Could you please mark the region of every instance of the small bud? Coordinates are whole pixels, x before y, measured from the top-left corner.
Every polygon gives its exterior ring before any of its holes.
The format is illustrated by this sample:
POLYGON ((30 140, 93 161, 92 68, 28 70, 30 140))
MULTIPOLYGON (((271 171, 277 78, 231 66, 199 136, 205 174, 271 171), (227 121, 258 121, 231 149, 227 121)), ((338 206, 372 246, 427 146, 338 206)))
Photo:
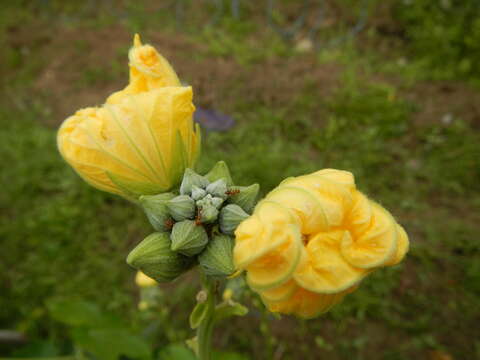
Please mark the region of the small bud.
POLYGON ((215 181, 223 178, 225 181, 227 186, 233 186, 233 181, 228 168, 225 162, 223 161, 218 161, 210 171, 209 173, 205 175, 205 179, 206 178, 211 182, 215 182, 215 181))
POLYGON ((167 206, 168 201, 175 197, 175 195, 171 193, 163 193, 165 194, 153 195, 148 195, 140 196, 139 200, 146 214, 149 221, 156 231, 167 231, 166 225, 166 221, 170 218, 170 215, 167 206))
POLYGON ((220 208, 224 201, 225 200, 219 197, 213 197, 211 200, 211 204, 218 209, 220 208))
POLYGON ((233 235, 236 229, 240 223, 244 220, 250 216, 239 206, 234 204, 230 204, 221 209, 219 217, 219 223, 221 232, 228 235, 233 235))
POLYGON ((201 206, 200 213, 200 221, 203 223, 212 223, 216 221, 218 217, 219 213, 218 209, 214 206, 211 204, 206 204, 208 205, 201 206))
POLYGON ((127 258, 127 263, 131 266, 143 272, 144 274, 158 282, 168 282, 173 280, 192 267, 195 260, 179 254, 170 250, 171 242, 168 232, 156 232, 147 237, 131 251, 127 258))
POLYGON ((191 196, 193 200, 198 200, 202 199, 207 195, 207 191, 195 185, 192 186, 191 196))
POLYGON ((177 221, 182 221, 188 219, 193 219, 195 215, 195 201, 187 195, 180 195, 168 201, 167 206, 170 213, 173 218, 177 221))
POLYGON ((226 191, 227 193, 227 188, 226 181, 222 178, 223 179, 216 180, 216 181, 209 184, 206 188, 207 193, 208 193, 215 197, 219 197, 225 200, 227 198, 226 191))
POLYGON ((233 194, 229 196, 229 202, 240 206, 244 210, 250 214, 256 203, 256 199, 260 188, 258 184, 253 184, 245 187, 241 186, 237 186, 229 188, 229 192, 233 194))
POLYGON ((185 171, 182 182, 180 188, 180 194, 183 195, 190 195, 192 191, 192 188, 194 185, 200 188, 205 188, 209 183, 209 181, 205 177, 198 174, 191 169, 187 168, 185 171))
POLYGON ((187 256, 193 256, 201 252, 205 247, 208 242, 208 236, 204 228, 195 224, 195 222, 190 220, 186 220, 177 223, 173 226, 171 236, 172 243, 171 248, 172 251, 179 252, 187 256))
POLYGON ((233 262, 233 247, 234 243, 231 237, 224 235, 216 235, 208 244, 204 251, 200 255, 198 259, 201 266, 207 275, 212 276, 230 276, 235 270, 233 262))

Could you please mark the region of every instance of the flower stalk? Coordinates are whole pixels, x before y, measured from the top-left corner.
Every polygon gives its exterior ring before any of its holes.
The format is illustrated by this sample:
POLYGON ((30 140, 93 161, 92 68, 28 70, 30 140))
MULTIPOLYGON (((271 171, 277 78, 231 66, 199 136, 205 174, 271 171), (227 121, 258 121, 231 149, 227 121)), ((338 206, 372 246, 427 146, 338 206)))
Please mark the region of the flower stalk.
POLYGON ((216 286, 215 281, 211 278, 202 273, 202 281, 204 290, 207 295, 206 301, 205 316, 197 330, 198 351, 197 356, 199 360, 210 360, 212 352, 212 336, 215 324, 214 319, 216 303, 215 296, 216 296, 215 292, 216 286))

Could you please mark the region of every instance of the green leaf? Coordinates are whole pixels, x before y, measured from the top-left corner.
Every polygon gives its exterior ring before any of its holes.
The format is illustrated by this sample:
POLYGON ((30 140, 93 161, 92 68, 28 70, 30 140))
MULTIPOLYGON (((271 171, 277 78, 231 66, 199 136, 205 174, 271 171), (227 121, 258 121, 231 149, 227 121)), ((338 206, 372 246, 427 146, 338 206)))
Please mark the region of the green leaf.
POLYGON ((193 310, 192 311, 189 318, 190 325, 192 329, 196 329, 201 323, 204 319, 206 315, 207 311, 207 305, 206 301, 201 303, 197 303, 193 310))
POLYGON ((53 318, 56 320, 71 326, 108 326, 111 319, 106 315, 103 314, 99 307, 95 304, 81 300, 63 299, 59 300, 52 300, 47 303, 47 306, 53 318))
POLYGON ((161 350, 158 356, 158 360, 197 360, 194 354, 192 351, 182 344, 171 344, 161 350))
POLYGON ((89 352, 97 358, 103 360, 118 360, 122 355, 137 359, 151 359, 151 352, 149 344, 145 340, 126 329, 113 329, 76 329, 73 333, 73 341, 77 344, 84 350, 89 352))
POLYGON ((224 302, 218 305, 216 308, 214 316, 214 322, 218 322, 227 318, 234 316, 245 316, 248 312, 248 308, 236 302, 229 300, 231 301, 224 302))

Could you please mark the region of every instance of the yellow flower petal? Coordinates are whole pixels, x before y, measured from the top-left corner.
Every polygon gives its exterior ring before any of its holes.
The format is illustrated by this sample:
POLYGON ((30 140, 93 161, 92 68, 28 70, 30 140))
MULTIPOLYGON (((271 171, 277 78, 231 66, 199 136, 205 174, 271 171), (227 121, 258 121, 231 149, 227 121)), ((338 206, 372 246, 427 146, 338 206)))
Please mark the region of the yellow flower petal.
POLYGON ((294 274, 295 279, 299 285, 308 290, 317 293, 330 294, 342 291, 358 283, 367 274, 366 270, 353 267, 343 258, 340 252, 340 244, 344 241, 350 241, 351 237, 349 232, 344 230, 335 230, 327 233, 319 233, 308 239, 306 250, 294 274))
POLYGON ((341 248, 341 252, 344 258, 353 266, 367 269, 385 265, 388 260, 397 252, 397 235, 396 224, 392 216, 381 206, 371 201, 372 211, 372 221, 370 227, 363 234, 358 237, 347 237, 342 239, 341 248))

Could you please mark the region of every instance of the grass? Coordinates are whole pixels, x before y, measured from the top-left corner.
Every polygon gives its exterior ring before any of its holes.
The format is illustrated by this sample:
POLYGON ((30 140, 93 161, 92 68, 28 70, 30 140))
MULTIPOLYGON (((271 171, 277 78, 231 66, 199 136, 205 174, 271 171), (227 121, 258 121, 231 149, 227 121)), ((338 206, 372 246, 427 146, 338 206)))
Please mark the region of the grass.
MULTIPOLYGON (((480 356, 478 317, 480 313, 480 248, 475 236, 479 231, 480 175, 480 137, 477 124, 469 117, 453 116, 449 121, 420 117, 425 106, 422 96, 406 96, 405 89, 414 92, 427 77, 427 69, 410 62, 403 66, 399 81, 388 76, 399 65, 370 48, 359 51, 353 43, 316 54, 299 54, 269 33, 256 37, 262 24, 255 20, 242 25, 228 18, 201 33, 176 30, 173 21, 160 24, 144 11, 152 4, 146 2, 139 7, 127 2, 134 15, 123 18, 123 26, 129 30, 148 29, 182 36, 199 45, 199 54, 181 50, 200 61, 212 62, 208 70, 223 62, 254 72, 258 65, 271 60, 282 63, 287 76, 304 78, 286 99, 274 100, 279 91, 273 78, 260 87, 274 98, 268 105, 259 97, 217 98, 214 104, 237 119, 237 126, 229 132, 205 134, 200 170, 206 170, 220 158, 227 161, 238 184, 259 182, 265 194, 284 178, 330 166, 354 172, 358 187, 388 207, 409 232, 413 246, 406 261, 396 268, 379 271, 365 280, 360 289, 321 319, 303 321, 287 317, 279 319, 265 312, 257 296, 245 290, 235 295, 252 308, 249 317, 232 321, 217 340, 217 345, 256 359, 394 359, 420 358, 433 351, 450 354, 456 359, 470 359, 480 356), (290 67, 305 60, 319 69, 330 63, 342 68, 338 80, 323 97, 311 75, 288 72, 290 67), (262 336, 244 336, 258 330, 262 336)), ((193 335, 187 329, 187 312, 193 304, 197 284, 188 279, 158 291, 153 309, 137 312, 138 290, 133 287, 134 272, 124 263, 127 252, 151 230, 140 210, 127 202, 89 188, 61 159, 55 146, 55 127, 45 125, 58 113, 49 94, 39 94, 34 85, 55 55, 44 51, 49 47, 37 39, 18 46, 11 29, 22 21, 28 29, 38 22, 53 30, 79 27, 84 32, 107 28, 114 22, 104 11, 95 23, 88 8, 77 14, 77 4, 50 3, 64 15, 51 21, 51 9, 43 10, 35 20, 30 8, 9 7, 0 22, 0 39, 5 56, 1 58, 4 95, 0 101, 0 157, 2 161, 0 203, 0 237, 2 241, 0 256, 0 327, 26 332, 33 341, 28 349, 15 352, 24 356, 68 354, 71 335, 65 336, 65 327, 47 310, 54 299, 84 299, 120 316, 139 334, 155 319, 153 327, 144 334, 156 347, 183 341, 193 335)), ((119 41, 115 55, 103 63, 80 68, 70 67, 64 71, 79 72, 67 96, 124 79, 125 43, 119 41)), ((64 48, 79 57, 102 48, 79 38, 64 48)), ((224 82, 237 94, 257 91, 254 85, 230 80, 231 73, 210 82, 224 82)), ((183 75, 192 78, 203 70, 192 65, 192 72, 183 75)), ((16 353, 10 348, 0 348, 0 356, 16 353)), ((208 97, 200 91, 199 100, 208 104, 208 97)), ((464 84, 453 78, 452 86, 464 84)))

